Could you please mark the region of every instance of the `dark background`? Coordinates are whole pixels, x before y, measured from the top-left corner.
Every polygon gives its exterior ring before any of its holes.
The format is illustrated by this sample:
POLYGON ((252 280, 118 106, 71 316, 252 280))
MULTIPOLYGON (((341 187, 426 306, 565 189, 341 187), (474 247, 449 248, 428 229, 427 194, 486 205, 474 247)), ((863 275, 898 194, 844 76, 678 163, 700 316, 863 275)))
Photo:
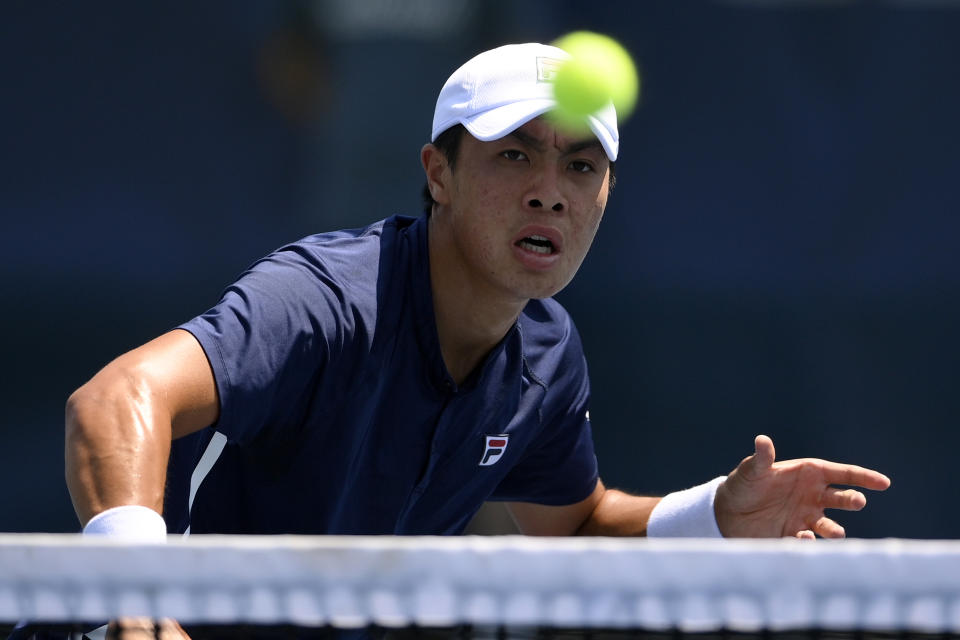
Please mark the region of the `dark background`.
POLYGON ((771 434, 781 457, 822 457, 872 466, 890 475, 894 485, 859 514, 837 515, 852 537, 954 538, 960 534, 956 480, 960 290, 958 239, 960 3, 939 1, 628 1, 587 2, 458 0, 262 2, 7 2, 0 6, 0 285, 3 373, 0 454, 0 531, 72 531, 78 528, 62 478, 63 406, 68 394, 114 357, 212 306, 225 286, 254 259, 302 235, 420 211, 419 147, 428 139, 435 95, 453 69, 480 50, 512 41, 548 41, 569 30, 587 28, 612 34, 633 52, 644 74, 641 107, 623 125, 619 180, 591 254, 574 283, 558 296, 577 320, 590 363, 594 394, 591 412, 602 473, 608 485, 658 494, 725 473, 751 451, 755 433, 771 434))

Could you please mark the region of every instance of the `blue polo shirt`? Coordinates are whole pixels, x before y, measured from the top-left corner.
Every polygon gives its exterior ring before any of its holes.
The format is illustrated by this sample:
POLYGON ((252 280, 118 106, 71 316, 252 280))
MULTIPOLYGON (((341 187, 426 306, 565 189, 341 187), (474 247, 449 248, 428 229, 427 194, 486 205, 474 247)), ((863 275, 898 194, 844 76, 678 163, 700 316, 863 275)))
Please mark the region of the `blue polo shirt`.
POLYGON ((486 499, 560 505, 583 501, 594 489, 598 476, 588 416, 589 382, 579 337, 568 314, 552 299, 531 301, 511 330, 463 385, 455 385, 443 362, 434 318, 427 247, 428 219, 396 216, 361 229, 318 234, 282 248, 251 266, 223 295, 216 307, 180 326, 196 337, 210 361, 219 395, 220 417, 213 426, 174 442, 169 466, 165 514, 170 532, 266 534, 459 534, 486 499), (204 453, 215 439, 227 442, 218 456, 204 453), (195 494, 191 504, 191 476, 195 494))

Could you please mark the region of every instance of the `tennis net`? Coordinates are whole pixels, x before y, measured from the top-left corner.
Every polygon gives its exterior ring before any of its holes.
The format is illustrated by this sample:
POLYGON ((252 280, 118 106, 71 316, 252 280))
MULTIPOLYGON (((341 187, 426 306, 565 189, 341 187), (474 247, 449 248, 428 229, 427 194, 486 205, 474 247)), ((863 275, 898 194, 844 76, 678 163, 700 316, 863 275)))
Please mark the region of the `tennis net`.
POLYGON ((170 539, 167 544, 147 545, 68 535, 0 535, 0 620, 8 633, 17 621, 41 622, 66 629, 125 616, 177 619, 194 637, 336 637, 356 630, 402 638, 418 633, 433 637, 675 637, 716 634, 798 637, 960 637, 960 542, 887 539, 830 541, 481 537, 394 537, 196 536, 170 539))

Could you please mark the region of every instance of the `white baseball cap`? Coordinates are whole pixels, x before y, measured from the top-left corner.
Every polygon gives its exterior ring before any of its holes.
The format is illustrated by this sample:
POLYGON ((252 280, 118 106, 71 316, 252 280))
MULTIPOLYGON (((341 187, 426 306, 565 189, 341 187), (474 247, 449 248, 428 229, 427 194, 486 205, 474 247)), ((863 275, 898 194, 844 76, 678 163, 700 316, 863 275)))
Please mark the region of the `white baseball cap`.
MULTIPOLYGON (((556 105, 551 78, 560 64, 572 56, 557 47, 536 43, 506 45, 481 53, 466 62, 449 77, 439 95, 434 115, 431 141, 435 141, 442 132, 457 124, 461 124, 478 140, 489 141, 501 138, 533 119, 553 109, 556 105)), ((600 142, 610 160, 615 161, 618 154, 619 140, 616 111, 612 103, 587 117, 587 123, 600 142)))

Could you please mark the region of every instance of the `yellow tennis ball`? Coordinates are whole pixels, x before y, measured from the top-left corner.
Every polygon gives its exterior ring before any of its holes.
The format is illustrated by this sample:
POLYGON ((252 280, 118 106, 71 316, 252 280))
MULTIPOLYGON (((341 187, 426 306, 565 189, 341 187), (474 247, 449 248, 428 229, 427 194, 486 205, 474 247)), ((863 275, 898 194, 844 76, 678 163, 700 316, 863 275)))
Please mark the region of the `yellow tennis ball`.
POLYGON ((585 127, 585 117, 599 110, 609 102, 614 103, 620 122, 629 117, 636 105, 640 84, 639 74, 631 57, 624 47, 611 37, 587 31, 579 31, 565 35, 552 44, 572 55, 571 59, 564 62, 558 67, 553 77, 554 97, 558 105, 554 115, 561 123, 571 126, 585 127))

